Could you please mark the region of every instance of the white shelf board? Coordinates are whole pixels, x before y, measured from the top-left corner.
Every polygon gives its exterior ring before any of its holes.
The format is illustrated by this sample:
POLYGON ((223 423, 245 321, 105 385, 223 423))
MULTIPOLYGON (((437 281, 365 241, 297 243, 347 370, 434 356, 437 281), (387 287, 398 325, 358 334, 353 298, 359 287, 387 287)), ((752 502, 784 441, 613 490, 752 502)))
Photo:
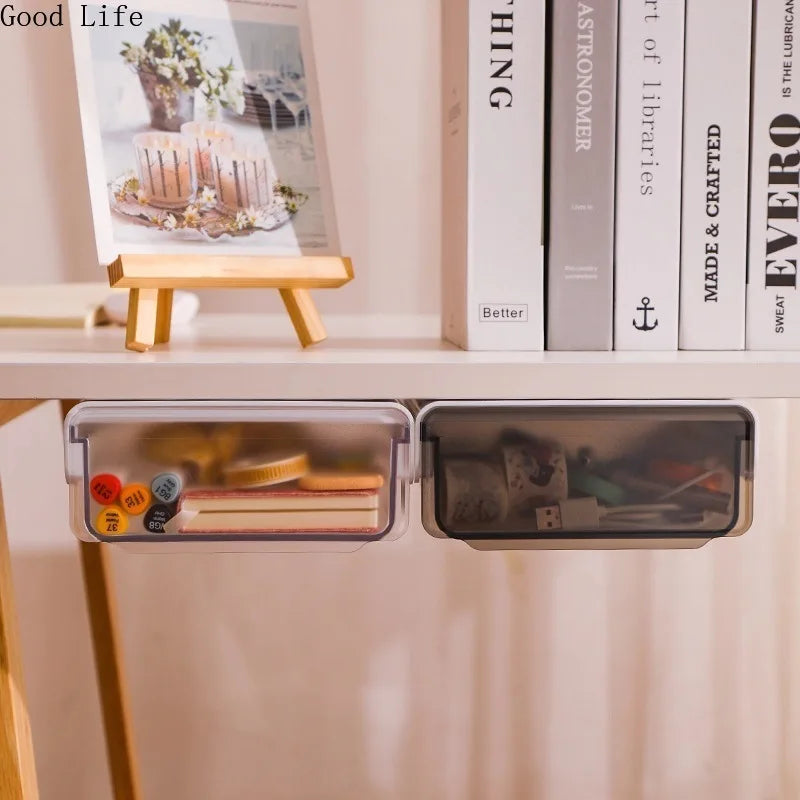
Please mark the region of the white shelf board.
POLYGON ((298 347, 285 317, 201 315, 191 328, 174 330, 172 342, 143 355, 125 351, 123 329, 103 328, 89 331, 0 329, 0 398, 141 399, 374 399, 403 398, 440 399, 715 399, 800 397, 800 353, 675 353, 501 353, 463 352, 437 339, 438 322, 432 317, 409 318, 327 317, 330 340, 305 352, 298 347))

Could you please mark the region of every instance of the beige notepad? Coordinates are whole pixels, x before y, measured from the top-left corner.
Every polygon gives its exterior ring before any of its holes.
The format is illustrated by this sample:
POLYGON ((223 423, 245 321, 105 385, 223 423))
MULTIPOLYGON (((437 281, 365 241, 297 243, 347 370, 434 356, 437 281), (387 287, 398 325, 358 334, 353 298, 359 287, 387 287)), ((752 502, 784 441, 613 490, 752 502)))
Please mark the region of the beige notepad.
POLYGON ((338 510, 366 510, 378 508, 378 490, 314 492, 292 488, 285 489, 246 491, 191 491, 184 494, 181 504, 181 511, 208 512, 315 511, 338 510))
POLYGON ((371 532, 377 529, 379 522, 379 496, 377 490, 338 492, 307 492, 292 487, 271 490, 251 491, 189 491, 182 498, 180 531, 184 533, 236 532, 278 532, 297 533, 318 531, 371 532))
POLYGON ((305 533, 326 531, 337 532, 374 532, 378 526, 378 508, 373 509, 352 509, 309 511, 276 511, 206 512, 200 513, 184 523, 181 528, 181 533, 305 533))
POLYGON ((0 289, 0 327, 39 328, 88 328, 110 323, 103 309, 104 303, 112 293, 128 291, 110 289, 107 283, 74 283, 70 284, 52 284, 28 286, 5 286, 0 289))

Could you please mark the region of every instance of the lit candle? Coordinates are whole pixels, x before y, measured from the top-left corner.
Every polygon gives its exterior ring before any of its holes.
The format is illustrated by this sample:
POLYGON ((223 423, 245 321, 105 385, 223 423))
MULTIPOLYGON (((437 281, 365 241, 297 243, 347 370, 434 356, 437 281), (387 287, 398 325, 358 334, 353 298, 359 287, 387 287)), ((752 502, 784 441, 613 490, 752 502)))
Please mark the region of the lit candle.
POLYGON ((193 154, 199 186, 215 187, 211 161, 211 151, 213 143, 233 142, 234 132, 230 126, 221 123, 209 122, 189 122, 182 125, 181 132, 189 142, 193 154))
POLYGON ((143 133, 134 138, 140 187, 149 204, 157 208, 178 209, 186 207, 192 199, 197 189, 196 176, 192 164, 192 154, 188 142, 180 136, 155 133, 143 133))
POLYGON ((258 209, 266 208, 272 204, 273 194, 274 171, 267 146, 263 143, 254 145, 234 145, 231 141, 212 144, 212 164, 218 209, 230 213, 251 208, 258 209))

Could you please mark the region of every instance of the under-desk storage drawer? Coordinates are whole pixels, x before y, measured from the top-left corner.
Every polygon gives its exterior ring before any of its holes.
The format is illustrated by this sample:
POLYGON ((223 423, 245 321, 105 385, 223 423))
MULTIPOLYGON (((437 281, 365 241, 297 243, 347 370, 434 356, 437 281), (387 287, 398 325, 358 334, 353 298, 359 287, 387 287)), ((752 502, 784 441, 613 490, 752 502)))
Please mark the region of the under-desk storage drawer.
POLYGON ((430 534, 468 541, 476 547, 512 548, 700 546, 714 537, 743 534, 751 525, 755 420, 751 413, 740 405, 719 403, 528 403, 522 402, 454 403, 428 404, 418 417, 424 525, 430 534))
POLYGON ((353 549, 365 543, 401 536, 407 525, 409 484, 413 476, 412 416, 401 405, 390 403, 87 402, 74 407, 65 421, 67 478, 70 485, 73 528, 81 540, 173 544, 201 543, 225 549, 273 549, 353 549))

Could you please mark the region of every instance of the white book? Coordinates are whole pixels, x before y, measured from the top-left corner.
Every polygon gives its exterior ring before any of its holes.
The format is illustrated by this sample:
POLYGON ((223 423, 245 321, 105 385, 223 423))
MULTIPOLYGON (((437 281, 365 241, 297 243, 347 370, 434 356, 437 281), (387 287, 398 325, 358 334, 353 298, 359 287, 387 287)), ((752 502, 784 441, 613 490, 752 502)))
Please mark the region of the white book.
POLYGON ((678 348, 678 312, 679 294, 684 35, 685 9, 683 0, 620 0, 617 177, 615 347, 621 350, 672 350, 678 348))
POLYGON ((543 217, 545 45, 545 0, 443 0, 443 180, 444 202, 443 233, 443 289, 442 328, 444 337, 464 348, 479 350, 541 350, 544 344, 543 217))
POLYGON ((689 0, 686 11, 686 26, 681 273, 680 316, 680 348, 691 350, 742 350, 745 345, 745 297, 746 293, 751 75, 752 0, 728 0, 722 13, 718 0, 689 0), (709 48, 709 33, 715 31, 714 46, 709 48))
POLYGON ((780 0, 759 0, 756 5, 751 160, 750 260, 748 266, 747 349, 760 350, 800 349, 800 295, 798 284, 798 259, 800 255, 800 204, 798 192, 800 181, 800 28, 794 5, 780 0))

